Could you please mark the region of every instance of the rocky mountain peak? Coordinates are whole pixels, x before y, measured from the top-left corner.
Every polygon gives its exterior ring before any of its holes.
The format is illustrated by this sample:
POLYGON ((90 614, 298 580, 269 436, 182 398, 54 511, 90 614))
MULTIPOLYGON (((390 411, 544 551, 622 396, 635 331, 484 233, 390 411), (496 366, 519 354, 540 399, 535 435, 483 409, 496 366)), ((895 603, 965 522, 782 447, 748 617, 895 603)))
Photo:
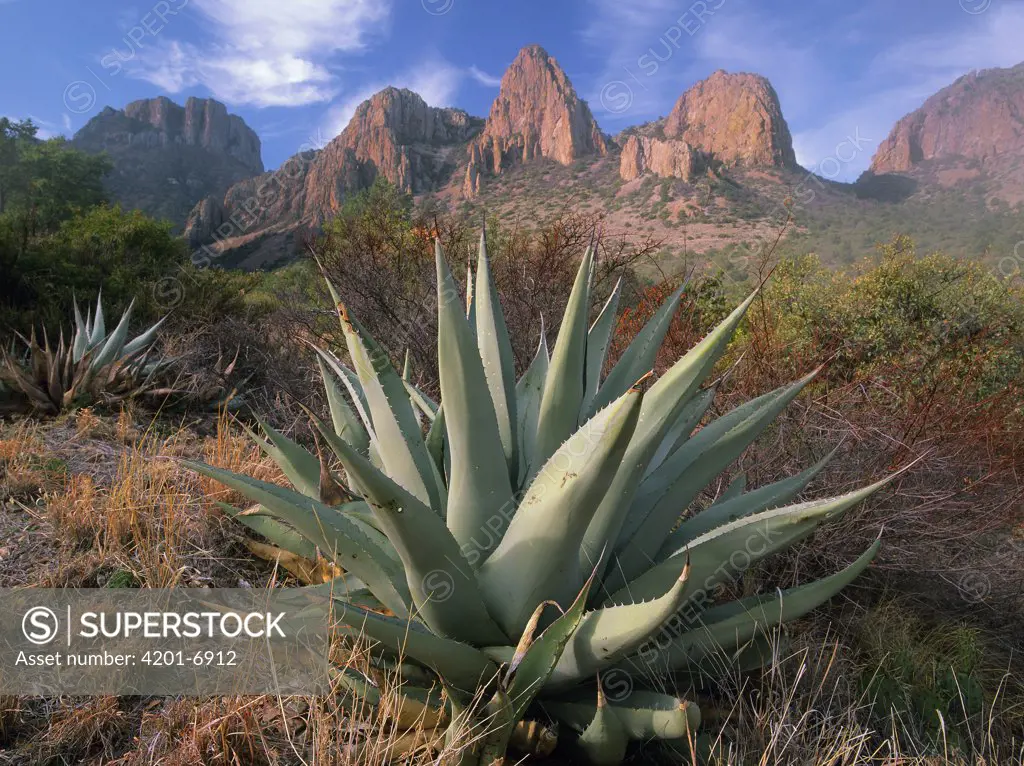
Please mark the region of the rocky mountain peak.
POLYGON ((706 79, 694 85, 680 97, 664 123, 664 138, 682 140, 709 154, 723 164, 756 167, 793 167, 797 165, 789 127, 784 118, 777 93, 765 77, 747 73, 729 73, 719 70, 706 79))
POLYGON ((483 133, 471 148, 464 189, 468 195, 478 191, 481 173, 499 173, 510 165, 540 157, 548 158, 567 166, 581 156, 607 154, 606 142, 586 102, 580 99, 563 69, 541 46, 533 44, 523 48, 503 75, 498 95, 491 108, 483 133))
POLYGON ((347 127, 341 132, 346 144, 355 147, 367 137, 386 130, 390 139, 399 144, 445 144, 467 139, 469 131, 478 130, 481 122, 460 109, 431 107, 414 91, 388 86, 360 104, 347 127))
POLYGON ((240 242, 255 252, 254 259, 268 258, 261 250, 285 257, 296 232, 307 226, 314 227, 338 210, 347 195, 369 187, 380 176, 407 193, 416 194, 434 190, 451 178, 466 145, 481 132, 484 122, 459 109, 432 107, 411 90, 387 87, 360 104, 342 132, 319 151, 296 154, 277 170, 236 184, 223 195, 223 199, 209 198, 196 205, 186 225, 186 236, 194 248, 214 240, 226 248, 240 242), (271 246, 265 247, 257 240, 262 233, 271 246))
POLYGON ((873 174, 906 173, 923 163, 933 160, 970 160, 985 166, 1006 162, 1006 156, 1020 157, 1024 152, 1024 62, 1012 68, 983 70, 966 75, 927 99, 920 108, 901 119, 878 149, 873 159, 870 170, 873 174))
POLYGON ((305 188, 307 213, 313 218, 320 219, 337 209, 345 192, 368 187, 379 174, 407 193, 418 193, 431 190, 452 174, 454 160, 451 156, 456 145, 464 145, 481 131, 482 121, 459 109, 432 107, 412 90, 387 87, 359 105, 349 123, 339 136, 329 143, 310 166, 305 188))
POLYGON ((160 131, 162 143, 180 143, 191 146, 198 146, 210 151, 227 154, 252 169, 253 173, 263 172, 260 141, 257 135, 239 116, 229 114, 225 105, 213 99, 189 97, 183 107, 162 96, 130 102, 124 109, 125 115, 160 131))
POLYGON ((91 153, 106 152, 113 162, 113 172, 104 180, 112 199, 132 208, 180 223, 195 204, 208 195, 221 196, 232 184, 263 172, 260 141, 256 133, 238 116, 229 114, 224 104, 211 99, 189 98, 184 107, 163 96, 131 102, 122 110, 106 107, 91 119, 71 140, 75 147, 91 153))

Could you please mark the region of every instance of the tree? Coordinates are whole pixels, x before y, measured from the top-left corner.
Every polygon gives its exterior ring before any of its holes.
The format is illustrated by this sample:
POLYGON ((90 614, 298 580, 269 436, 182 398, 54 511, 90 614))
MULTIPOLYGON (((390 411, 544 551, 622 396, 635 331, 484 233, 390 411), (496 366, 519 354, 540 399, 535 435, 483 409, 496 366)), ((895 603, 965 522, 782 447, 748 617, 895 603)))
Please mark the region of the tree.
POLYGON ((69 147, 63 137, 29 145, 23 156, 28 181, 21 190, 24 197, 23 206, 30 237, 54 231, 61 223, 76 214, 100 204, 107 200, 101 180, 113 166, 105 156, 87 154, 69 147))
POLYGON ((0 271, 4 276, 0 291, 0 303, 17 311, 27 307, 35 307, 38 301, 55 298, 46 292, 76 276, 69 273, 48 280, 49 287, 41 287, 40 274, 56 274, 58 269, 51 243, 40 241, 56 233, 64 222, 93 208, 105 200, 102 178, 111 168, 109 160, 102 156, 89 155, 69 147, 63 138, 41 141, 36 138, 37 128, 30 120, 18 122, 3 118, 0 122, 0 271))
POLYGON ((170 224, 153 220, 138 211, 125 212, 118 207, 102 205, 64 220, 54 232, 32 238, 18 260, 14 279, 4 282, 4 298, 11 313, 6 322, 23 328, 38 323, 54 327, 67 319, 67 311, 73 299, 93 301, 102 285, 105 304, 123 306, 135 297, 138 302, 136 317, 151 318, 162 312, 162 307, 155 305, 152 285, 187 260, 187 251, 182 241, 171 234, 170 224))
POLYGON ((31 120, 19 121, 13 121, 3 116, 0 120, 0 216, 5 212, 10 189, 21 185, 21 177, 24 171, 20 158, 28 145, 35 142, 35 137, 38 129, 31 120))

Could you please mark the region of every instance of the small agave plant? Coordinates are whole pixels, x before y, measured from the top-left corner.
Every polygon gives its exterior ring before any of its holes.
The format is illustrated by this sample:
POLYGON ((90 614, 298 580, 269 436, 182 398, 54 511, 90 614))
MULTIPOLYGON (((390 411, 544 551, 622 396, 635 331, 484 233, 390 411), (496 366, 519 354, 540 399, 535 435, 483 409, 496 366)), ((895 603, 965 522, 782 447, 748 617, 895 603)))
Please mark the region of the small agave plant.
POLYGON ((29 339, 17 334, 26 349, 20 354, 11 349, 0 350, 0 384, 24 398, 33 409, 50 415, 94 403, 110 403, 137 396, 154 388, 156 378, 166 366, 166 361, 149 359, 162 319, 132 340, 127 339, 133 303, 126 309, 114 330, 107 334, 101 295, 94 309, 83 318, 76 300, 74 304, 75 332, 68 344, 62 332, 56 347, 52 347, 44 329, 41 346, 34 330, 29 339))
MULTIPOLYGON (((542 334, 537 354, 521 379, 515 380, 512 349, 482 236, 474 287, 467 311, 438 244, 436 251, 440 402, 434 402, 394 368, 384 350, 345 309, 332 285, 352 367, 327 350, 316 349, 331 414, 329 425, 310 413, 320 437, 344 468, 344 484, 323 460, 262 422, 266 439, 252 435, 291 480, 293 490, 192 461, 189 467, 240 492, 258 505, 246 511, 227 508, 237 519, 288 553, 314 559, 321 554, 349 573, 325 586, 334 589, 339 619, 350 633, 371 638, 381 666, 404 669, 403 700, 449 733, 472 729, 475 746, 462 755, 465 763, 499 763, 523 719, 560 722, 574 734, 570 742, 595 764, 618 764, 631 740, 686 740, 693 737, 701 714, 685 697, 696 676, 724 655, 749 668, 766 656, 766 634, 773 626, 805 614, 833 596, 865 569, 878 550, 878 542, 842 572, 786 591, 719 603, 713 596, 751 564, 798 541, 881 487, 884 482, 838 497, 789 505, 822 469, 828 458, 793 477, 748 492, 739 477, 706 509, 691 513, 703 491, 802 390, 810 376, 746 403, 699 428, 718 385, 702 387, 755 296, 751 297, 656 381, 650 381, 654 360, 680 301, 682 288, 668 299, 603 378, 619 298, 618 285, 593 323, 588 320, 596 248, 587 248, 550 356, 542 334)), ((347 669, 340 679, 372 702, 381 694, 372 678, 347 669)))

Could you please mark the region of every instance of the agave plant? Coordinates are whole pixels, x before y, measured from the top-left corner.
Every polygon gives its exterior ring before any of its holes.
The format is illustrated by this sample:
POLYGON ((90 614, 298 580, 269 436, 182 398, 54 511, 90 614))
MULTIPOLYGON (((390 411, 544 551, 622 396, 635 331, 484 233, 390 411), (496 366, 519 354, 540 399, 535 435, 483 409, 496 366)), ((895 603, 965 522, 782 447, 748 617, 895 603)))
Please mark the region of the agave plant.
POLYGON ((75 331, 69 343, 65 342, 63 330, 55 349, 51 345, 44 329, 42 346, 38 341, 34 329, 29 339, 17 334, 25 347, 21 355, 12 348, 0 350, 0 383, 25 398, 33 409, 46 413, 54 413, 96 402, 109 403, 137 396, 146 391, 153 392, 156 377, 167 366, 164 360, 150 360, 150 354, 163 318, 132 340, 128 340, 129 323, 134 302, 126 309, 114 330, 107 334, 100 295, 94 312, 90 310, 84 320, 76 300, 74 304, 75 331))
MULTIPOLYGON (((878 489, 884 482, 830 499, 789 504, 823 468, 827 458, 796 476, 746 492, 741 476, 699 513, 701 494, 803 389, 811 376, 754 399, 703 425, 718 384, 703 387, 754 297, 749 298, 655 382, 649 372, 680 301, 682 288, 669 298, 603 377, 620 294, 618 285, 591 325, 588 320, 596 248, 584 254, 551 355, 543 338, 525 374, 516 381, 509 337, 482 237, 467 311, 438 244, 436 251, 440 402, 434 402, 393 367, 387 353, 346 310, 333 287, 351 366, 329 351, 316 348, 332 421, 327 424, 310 412, 318 436, 345 470, 342 482, 319 451, 314 454, 261 421, 266 438, 251 434, 293 484, 293 490, 192 461, 189 467, 238 491, 258 505, 246 511, 227 507, 241 522, 290 554, 311 558, 324 555, 348 574, 324 587, 333 587, 342 625, 375 641, 379 663, 404 669, 403 699, 439 726, 479 726, 468 762, 500 762, 517 723, 525 718, 559 721, 576 734, 570 740, 596 764, 618 763, 631 740, 690 738, 699 724, 700 712, 684 693, 711 658, 727 656, 748 667, 762 658, 766 631, 825 602, 865 569, 878 550, 877 542, 841 573, 784 591, 722 602, 714 596, 751 564, 796 542, 878 489)), ((372 702, 381 694, 372 677, 347 670, 341 679, 372 702)))

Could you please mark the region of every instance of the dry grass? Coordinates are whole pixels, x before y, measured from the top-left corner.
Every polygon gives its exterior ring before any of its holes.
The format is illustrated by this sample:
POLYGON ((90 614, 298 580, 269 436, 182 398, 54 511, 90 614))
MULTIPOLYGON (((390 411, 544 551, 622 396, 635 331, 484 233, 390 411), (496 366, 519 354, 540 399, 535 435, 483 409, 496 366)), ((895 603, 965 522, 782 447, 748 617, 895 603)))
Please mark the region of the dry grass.
MULTIPOLYGON (((189 430, 152 423, 140 428, 131 412, 123 411, 115 420, 87 412, 45 428, 26 420, 3 431, 0 454, 5 472, 4 498, 18 498, 3 511, 4 518, 24 522, 12 546, 40 546, 30 553, 44 557, 39 567, 15 582, 0 566, 0 584, 97 585, 119 576, 142 587, 180 587, 247 582, 261 588, 274 576, 270 566, 254 562, 243 549, 239 528, 221 515, 212 500, 240 503, 242 499, 178 467, 170 457, 190 456, 274 482, 282 477, 223 412, 203 440, 189 430)), ((945 700, 936 727, 925 726, 912 708, 879 709, 871 678, 890 678, 909 699, 940 677, 945 662, 956 664, 970 637, 958 626, 923 627, 908 624, 899 611, 881 609, 822 612, 792 628, 792 648, 780 640, 770 670, 741 676, 722 668, 713 687, 696 697, 706 717, 701 739, 692 745, 712 764, 946 764, 995 766, 1024 759, 1023 694, 996 653, 980 677, 984 694, 980 711, 967 688, 955 689, 953 702, 945 700), (905 657, 908 645, 936 658, 930 666, 914 655, 909 676, 893 656, 905 657)), ((480 733, 467 729, 450 742, 422 709, 410 711, 401 694, 402 678, 393 670, 372 669, 364 644, 340 647, 338 661, 372 675, 382 697, 377 705, 344 689, 320 698, 232 698, 167 700, 136 698, 0 699, 0 764, 57 764, 324 764, 381 766, 399 760, 416 766, 452 762, 480 733)), ((771 472, 805 467, 796 434, 810 431, 815 438, 834 435, 825 415, 805 403, 747 459, 756 486, 771 472)), ((871 519, 914 512, 924 524, 932 514, 929 504, 965 503, 979 491, 975 485, 967 495, 924 495, 931 478, 926 472, 871 507, 871 519)), ((742 587, 807 579, 809 570, 833 567, 821 539, 792 557, 756 573, 742 587)), ((840 487, 862 469, 867 438, 829 480, 840 487)), ((688 743, 667 756, 645 746, 639 758, 689 766, 696 763, 688 743)), ((837 538, 824 537, 827 549, 837 538)))
POLYGON ((115 475, 110 485, 98 487, 93 477, 83 474, 71 476, 63 490, 48 497, 46 512, 55 539, 74 549, 93 551, 100 565, 128 573, 135 582, 146 587, 174 587, 180 584, 186 568, 186 556, 190 546, 201 545, 209 535, 208 520, 192 508, 193 500, 179 482, 177 466, 172 461, 155 459, 154 455, 175 454, 176 436, 167 440, 145 439, 121 453, 115 475))
MULTIPOLYGON (((193 764, 375 766, 399 762, 415 766, 457 763, 460 753, 478 742, 480 731, 467 728, 446 742, 445 721, 409 701, 402 693, 402 676, 370 664, 366 643, 360 639, 337 647, 337 663, 372 676, 381 698, 372 702, 340 686, 322 697, 236 697, 194 699, 94 698, 9 701, 4 732, 11 764, 66 763, 130 766, 184 766, 193 764)), ((715 672, 714 685, 697 696, 705 716, 701 735, 694 743, 678 742, 669 747, 642 742, 632 762, 718 766, 805 764, 809 766, 853 766, 858 763, 891 766, 996 766, 1021 762, 1024 751, 1018 710, 1016 720, 1002 707, 1005 682, 974 718, 943 718, 934 733, 923 735, 916 723, 894 711, 881 715, 858 680, 883 670, 861 665, 843 631, 813 626, 788 641, 775 637, 773 661, 763 673, 739 674, 724 667, 715 672)), ((512 754, 513 764, 526 756, 512 754)))
MULTIPOLYGON (((716 706, 705 707, 705 724, 699 747, 704 762, 718 766, 737 766, 799 763, 814 766, 841 766, 857 764, 994 766, 1020 762, 1024 754, 1020 709, 1005 705, 1010 683, 1007 675, 991 689, 992 695, 975 715, 938 715, 935 730, 922 731, 920 722, 883 705, 862 680, 874 680, 889 672, 884 659, 878 664, 860 664, 865 660, 840 630, 813 628, 794 639, 794 649, 776 635, 771 666, 762 673, 741 675, 723 665, 718 670, 715 684, 716 706)), ((956 690, 950 709, 968 709, 967 691, 956 690)), ((677 748, 678 763, 692 764, 690 754, 677 748)))
POLYGON ((3 472, 3 480, 0 484, 0 502, 12 499, 25 499, 59 488, 63 483, 65 472, 62 462, 53 458, 43 439, 40 427, 32 421, 24 419, 8 430, 0 441, 0 468, 3 472))
POLYGON ((0 456, 5 472, 0 499, 8 501, 0 517, 0 585, 33 584, 55 587, 94 587, 98 585, 161 587, 209 585, 236 586, 242 582, 258 582, 266 576, 252 569, 251 557, 245 552, 239 527, 225 518, 210 496, 193 473, 182 468, 173 457, 207 458, 214 463, 274 480, 279 474, 266 468, 252 445, 239 437, 226 417, 215 435, 204 443, 191 430, 154 421, 139 427, 131 410, 123 409, 116 418, 80 411, 73 416, 41 426, 24 420, 1 431, 0 456))
MULTIPOLYGON (((203 441, 203 460, 211 465, 251 476, 264 481, 287 484, 280 470, 273 461, 267 459, 259 448, 235 423, 227 411, 221 408, 217 418, 215 435, 203 441)), ((234 505, 243 505, 249 503, 241 494, 208 477, 200 477, 199 482, 204 496, 213 508, 216 501, 234 505)))

